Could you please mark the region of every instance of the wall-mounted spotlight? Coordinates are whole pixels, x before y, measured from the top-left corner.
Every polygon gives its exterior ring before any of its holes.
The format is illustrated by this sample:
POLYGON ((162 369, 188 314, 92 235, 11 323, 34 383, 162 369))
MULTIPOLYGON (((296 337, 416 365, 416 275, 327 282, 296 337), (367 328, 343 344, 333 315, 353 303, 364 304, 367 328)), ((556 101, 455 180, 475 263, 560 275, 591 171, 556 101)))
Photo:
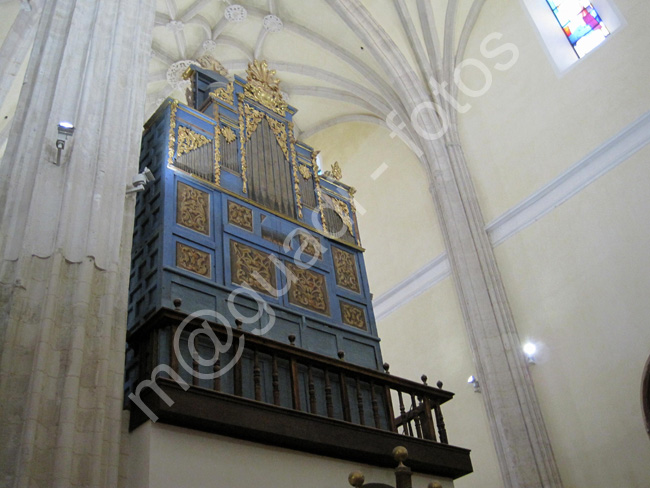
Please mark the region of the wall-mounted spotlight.
POLYGON ((148 183, 156 180, 152 172, 146 166, 143 171, 133 177, 132 184, 132 188, 127 190, 126 193, 127 194, 143 191, 148 183))
POLYGON ((523 350, 526 357, 527 362, 530 364, 535 364, 535 355, 537 351, 537 347, 533 342, 528 342, 523 346, 523 350))
POLYGON ((472 385, 475 393, 480 393, 481 391, 479 383, 477 379, 476 379, 473 375, 468 378, 467 382, 472 385))
POLYGON ((57 159, 56 164, 60 166, 61 153, 65 147, 65 143, 68 138, 73 136, 75 129, 74 125, 72 123, 65 121, 60 121, 57 127, 58 134, 58 138, 56 142, 57 154, 57 159))

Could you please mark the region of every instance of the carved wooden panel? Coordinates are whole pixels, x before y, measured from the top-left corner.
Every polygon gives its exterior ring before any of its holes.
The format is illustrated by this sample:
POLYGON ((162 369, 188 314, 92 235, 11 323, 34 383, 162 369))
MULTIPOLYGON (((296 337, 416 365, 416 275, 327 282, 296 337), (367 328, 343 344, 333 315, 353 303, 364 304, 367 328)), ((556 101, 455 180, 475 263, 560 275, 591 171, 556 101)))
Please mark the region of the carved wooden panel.
POLYGON ((177 214, 176 219, 178 224, 195 231, 206 235, 210 235, 210 197, 208 193, 195 188, 179 181, 177 187, 177 214))
POLYGON ((305 253, 318 259, 322 259, 321 248, 320 241, 315 237, 305 232, 299 232, 299 243, 301 251, 305 253))
POLYGON ((210 278, 211 276, 211 258, 210 254, 187 245, 177 242, 176 247, 176 266, 183 269, 193 272, 205 277, 210 278))
POLYGON ((367 326, 365 317, 365 313, 363 309, 355 306, 343 301, 340 301, 340 305, 342 320, 343 323, 352 326, 365 330, 367 330, 367 326))
POLYGON ((351 253, 343 250, 332 245, 332 254, 335 271, 337 285, 359 293, 360 289, 355 256, 351 253))
POLYGON ((248 287, 254 290, 277 297, 277 292, 276 271, 274 263, 270 260, 270 255, 235 241, 230 241, 231 275, 231 279, 232 283, 248 287))
POLYGON ((253 233, 253 215, 252 210, 248 208, 238 204, 232 201, 228 201, 228 221, 232 224, 249 231, 253 233))
POLYGON ((301 268, 293 263, 287 261, 286 265, 290 276, 295 277, 289 288, 288 297, 290 303, 322 314, 329 315, 329 301, 326 284, 325 276, 310 270, 301 268))

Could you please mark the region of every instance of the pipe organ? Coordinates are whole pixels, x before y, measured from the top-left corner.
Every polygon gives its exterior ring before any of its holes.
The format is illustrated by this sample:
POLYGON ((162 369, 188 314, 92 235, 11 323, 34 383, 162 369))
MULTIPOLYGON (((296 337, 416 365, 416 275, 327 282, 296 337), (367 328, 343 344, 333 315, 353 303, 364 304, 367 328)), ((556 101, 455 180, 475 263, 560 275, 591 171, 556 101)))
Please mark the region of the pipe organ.
POLYGON ((158 311, 169 308, 189 314, 202 310, 215 310, 234 326, 238 313, 252 317, 259 308, 259 296, 268 306, 255 323, 242 325, 245 331, 260 327, 271 309, 276 321, 265 337, 286 343, 290 335, 297 346, 331 357, 345 357, 345 361, 380 370, 382 363, 355 212, 352 188, 340 182, 340 174, 322 175, 317 168, 315 150, 294 138, 293 117, 297 110, 286 103, 277 80, 264 61, 249 64, 246 81, 236 76, 233 82, 217 72, 193 65, 185 74, 190 83, 187 105, 171 99, 166 100, 145 126, 140 166, 149 168, 157 179, 138 195, 133 247, 129 311, 129 334, 133 336, 156 320, 158 311), (232 293, 242 287, 247 291, 232 293))

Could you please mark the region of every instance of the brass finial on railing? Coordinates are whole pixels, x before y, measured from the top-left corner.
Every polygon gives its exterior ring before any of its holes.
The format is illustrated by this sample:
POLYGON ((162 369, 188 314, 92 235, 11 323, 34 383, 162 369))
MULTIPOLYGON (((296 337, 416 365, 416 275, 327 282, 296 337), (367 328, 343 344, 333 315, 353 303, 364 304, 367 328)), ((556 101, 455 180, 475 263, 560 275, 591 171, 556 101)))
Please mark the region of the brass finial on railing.
POLYGON ((349 484, 355 488, 361 488, 365 482, 365 478, 363 474, 362 473, 358 471, 354 471, 349 474, 348 479, 349 484))
MULTIPOLYGON (((412 488, 411 478, 412 474, 411 469, 403 463, 408 459, 408 452, 406 448, 402 446, 398 446, 393 449, 392 454, 393 458, 399 463, 395 470, 396 484, 396 488, 412 488)), ((365 481, 365 477, 360 471, 354 471, 349 474, 348 479, 349 484, 355 488, 363 488, 365 481)), ((443 488, 442 484, 439 481, 435 480, 429 483, 427 488, 443 488)), ((372 483, 368 485, 368 487, 373 486, 373 488, 393 488, 389 486, 381 483, 372 483)))

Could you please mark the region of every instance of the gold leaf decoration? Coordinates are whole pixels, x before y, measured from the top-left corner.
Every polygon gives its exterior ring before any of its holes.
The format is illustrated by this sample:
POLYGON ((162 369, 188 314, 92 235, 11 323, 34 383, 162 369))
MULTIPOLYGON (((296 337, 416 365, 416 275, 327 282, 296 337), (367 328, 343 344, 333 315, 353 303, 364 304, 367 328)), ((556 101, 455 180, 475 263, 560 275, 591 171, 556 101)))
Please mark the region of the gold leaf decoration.
POLYGON ((298 169, 300 173, 304 180, 309 180, 311 177, 311 172, 307 166, 303 165, 299 165, 298 169))
POLYGON ((267 254, 233 240, 230 240, 230 247, 231 269, 231 279, 232 283, 248 287, 254 290, 277 297, 276 272, 275 264, 271 260, 271 256, 267 254))
POLYGON ((209 278, 211 277, 211 257, 209 253, 199 250, 181 243, 177 241, 176 248, 176 266, 209 278))
POLYGON ((240 135, 240 150, 241 158, 242 180, 242 192, 247 195, 247 172, 246 149, 244 133, 245 127, 245 119, 243 99, 243 96, 240 92, 238 100, 238 108, 240 135))
POLYGON ((245 86, 245 90, 250 97, 266 107, 283 116, 284 116, 288 105, 284 100, 279 87, 280 80, 275 77, 276 71, 269 69, 266 61, 255 60, 248 65, 247 74, 247 83, 245 86))
POLYGON ((291 262, 285 262, 291 279, 288 296, 290 303, 323 314, 329 315, 329 302, 326 285, 325 277, 321 274, 308 269, 304 269, 291 262))
POLYGON ((339 161, 335 161, 330 170, 324 172, 324 176, 333 178, 339 181, 342 179, 342 171, 338 162, 339 161))
POLYGON ((246 141, 248 141, 257 128, 260 122, 265 118, 265 114, 263 112, 259 111, 248 105, 245 105, 244 110, 245 110, 246 128, 246 141))
POLYGON ((228 126, 224 126, 221 128, 221 132, 225 139, 227 143, 231 143, 235 141, 236 139, 236 133, 228 126))
POLYGON ((214 166, 215 184, 220 185, 221 168, 220 161, 221 163, 220 146, 220 125, 217 119, 217 122, 214 127, 214 166))
POLYGON ((294 184, 294 191, 296 204, 298 211, 298 218, 301 219, 303 218, 302 205, 302 201, 299 182, 298 181, 298 167, 295 148, 294 125, 292 122, 288 122, 289 130, 289 134, 291 142, 291 159, 292 169, 294 184))
POLYGON ((200 66, 205 69, 213 71, 225 77, 228 75, 228 72, 224 66, 210 54, 205 54, 200 57, 197 60, 200 66))
POLYGON ((306 232, 302 231, 298 234, 299 236, 299 240, 301 252, 303 252, 318 259, 322 259, 321 246, 319 239, 306 232))
POLYGON ((228 86, 223 88, 219 88, 209 93, 209 97, 214 101, 220 100, 230 105, 234 105, 234 83, 232 82, 227 85, 228 86))
POLYGON ((332 255, 335 271, 337 285, 348 289, 355 292, 359 293, 360 291, 355 255, 332 245, 332 255))
POLYGON ((286 158, 289 159, 289 154, 287 144, 287 138, 286 127, 283 123, 272 118, 267 115, 266 118, 268 122, 271 129, 276 137, 277 141, 284 153, 286 158))
POLYGON ((228 221, 232 224, 251 232, 253 231, 253 217, 252 210, 248 208, 229 200, 228 203, 228 221))
POLYGON ((171 103, 170 112, 170 120, 169 139, 168 164, 173 166, 174 159, 176 140, 175 134, 176 124, 176 112, 178 107, 179 101, 175 100, 171 103))
POLYGON ((340 301, 340 305, 342 320, 342 322, 348 325, 356 327, 365 330, 367 329, 364 310, 361 308, 352 305, 346 302, 340 301))
POLYGON ((210 232, 209 213, 209 205, 210 198, 208 193, 197 189, 179 181, 177 187, 177 223, 185 227, 208 236, 210 232))
POLYGON ((209 143, 210 139, 186 127, 181 126, 178 130, 178 142, 177 155, 180 156, 209 143))

